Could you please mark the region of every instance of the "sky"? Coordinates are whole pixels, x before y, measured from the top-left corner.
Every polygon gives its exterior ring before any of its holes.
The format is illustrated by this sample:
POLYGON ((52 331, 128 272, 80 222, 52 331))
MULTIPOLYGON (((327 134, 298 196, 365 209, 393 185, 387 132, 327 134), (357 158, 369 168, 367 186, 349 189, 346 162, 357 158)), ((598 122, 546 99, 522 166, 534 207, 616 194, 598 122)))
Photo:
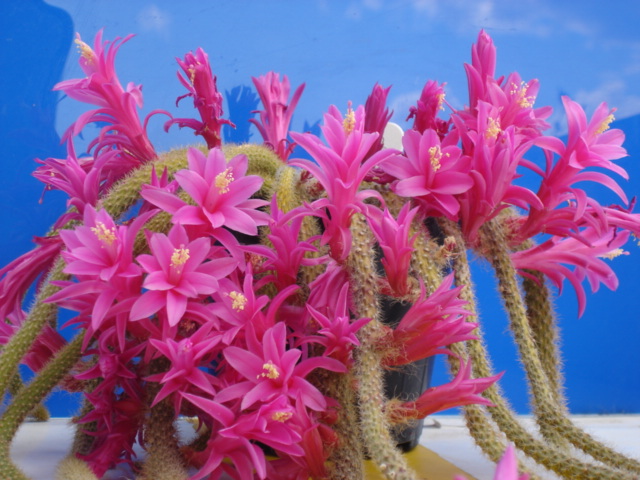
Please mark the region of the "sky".
MULTIPOLYGON (((616 124, 625 127, 629 157, 621 162, 633 178, 640 177, 640 94, 637 87, 640 83, 640 3, 635 0, 603 1, 381 0, 342 1, 316 0, 246 1, 241 0, 193 1, 24 0, 20 2, 0 2, 0 30, 2 36, 0 90, 0 142, 5 148, 0 179, 0 222, 5 228, 0 240, 0 265, 29 249, 32 235, 43 235, 64 208, 64 198, 49 192, 42 198, 42 186, 30 175, 36 165, 32 159, 65 156, 59 138, 86 106, 50 91, 58 81, 82 76, 73 37, 75 31, 90 45, 96 32, 103 28, 105 40, 135 34, 119 51, 116 64, 121 81, 142 84, 145 101, 142 116, 156 109, 166 109, 176 117, 192 115, 188 100, 176 107, 176 98, 186 93, 176 78, 177 58, 202 46, 208 54, 221 91, 226 95, 225 111, 236 115, 228 100, 242 98, 246 106, 256 99, 250 78, 272 70, 288 76, 294 88, 304 82, 306 86, 293 119, 293 131, 312 129, 332 103, 344 112, 348 102, 362 104, 375 83, 392 87, 388 101, 394 112, 392 119, 406 130, 408 109, 415 103, 426 80, 446 81, 447 103, 461 109, 467 101, 464 62, 470 62, 471 46, 482 28, 491 35, 498 49, 498 74, 518 71, 524 80, 539 79, 541 87, 535 106, 552 105, 551 135, 567 132, 560 97, 565 94, 582 104, 589 115, 602 100, 615 109, 616 124)), ((568 287, 555 305, 566 336, 563 345, 571 409, 577 412, 640 412, 640 375, 618 365, 638 365, 640 358, 636 345, 640 332, 640 299, 635 290, 636 274, 640 267, 640 250, 619 263, 621 286, 616 294, 602 290, 589 300, 586 315, 578 320, 574 294, 568 287), (606 350, 614 351, 614 359, 601 361, 606 350)), ((497 368, 508 372, 502 381, 518 411, 527 411, 527 394, 499 305, 488 302, 483 307, 497 368)), ((173 127, 167 135, 162 128, 165 117, 152 117, 148 133, 158 152, 195 142, 192 132, 173 127)), ((478 297, 495 298, 495 286, 490 280, 478 284, 478 297)), ((238 123, 235 134, 256 142, 261 141, 256 131, 238 123)), ((87 142, 95 136, 96 129, 88 126, 83 133, 87 142)), ((640 180, 627 186, 640 192, 640 180)), ((478 275, 485 273, 478 263, 478 275)))

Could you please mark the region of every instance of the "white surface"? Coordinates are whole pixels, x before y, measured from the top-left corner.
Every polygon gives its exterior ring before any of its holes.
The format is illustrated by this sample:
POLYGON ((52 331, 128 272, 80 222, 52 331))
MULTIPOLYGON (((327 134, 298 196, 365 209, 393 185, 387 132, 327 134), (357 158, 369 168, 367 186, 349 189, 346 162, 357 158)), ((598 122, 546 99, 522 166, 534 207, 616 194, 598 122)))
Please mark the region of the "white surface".
MULTIPOLYGON (((44 423, 27 423, 22 426, 13 444, 12 455, 14 460, 32 480, 53 480, 57 463, 66 455, 72 442, 73 430, 66 419, 56 418, 44 423)), ((432 424, 434 419, 440 424, 440 428, 426 427, 420 442, 425 446, 480 480, 488 480, 493 479, 494 465, 486 460, 469 435, 462 419, 456 416, 435 416, 425 420, 427 425, 432 424)), ((614 416, 574 416, 575 423, 588 431, 609 445, 636 458, 640 458, 640 415, 618 415, 614 416)), ((108 478, 115 480, 129 480, 131 476, 115 473, 108 478)), ((531 419, 523 416, 523 422, 533 429, 531 419)), ((554 475, 544 472, 541 478, 554 479, 554 475)))

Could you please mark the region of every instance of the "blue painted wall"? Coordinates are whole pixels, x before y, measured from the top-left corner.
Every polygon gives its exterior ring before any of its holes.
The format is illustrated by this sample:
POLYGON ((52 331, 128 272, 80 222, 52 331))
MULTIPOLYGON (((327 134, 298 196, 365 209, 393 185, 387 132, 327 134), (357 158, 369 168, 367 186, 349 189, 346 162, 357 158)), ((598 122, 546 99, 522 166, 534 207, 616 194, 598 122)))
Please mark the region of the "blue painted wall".
MULTIPOLYGON (((35 157, 62 157, 65 151, 58 137, 85 107, 50 90, 57 81, 81 76, 72 39, 77 30, 89 44, 98 30, 105 27, 105 38, 137 34, 120 52, 117 63, 120 79, 144 84, 145 113, 160 107, 180 116, 190 107, 175 108, 175 97, 184 93, 175 76, 175 58, 201 46, 208 52, 221 91, 227 94, 226 110, 238 125, 246 125, 247 112, 255 107, 256 97, 249 78, 274 70, 289 76, 293 85, 308 84, 293 121, 293 130, 309 130, 332 103, 344 109, 348 100, 361 104, 375 82, 393 86, 390 96, 395 121, 406 128, 405 118, 427 78, 447 82, 447 101, 459 108, 466 102, 466 80, 461 63, 470 60, 470 47, 481 27, 488 30, 498 47, 498 71, 505 74, 517 69, 525 79, 540 78, 542 88, 536 105, 552 105, 556 111, 551 121, 557 134, 565 128, 559 96, 566 93, 584 105, 589 113, 602 100, 618 108, 616 127, 625 129, 630 157, 620 162, 633 176, 626 186, 628 193, 640 192, 640 93, 640 35, 635 24, 640 5, 632 0, 616 2, 616 10, 602 6, 602 2, 524 2, 474 1, 438 2, 434 0, 282 1, 150 2, 59 0, 51 1, 25 0, 18 2, 0 2, 0 95, 0 143, 2 147, 0 185, 0 263, 4 264, 30 248, 30 237, 43 234, 65 206, 63 197, 48 193, 40 204, 42 187, 31 175, 35 157)), ((601 291, 589 299, 586 314, 578 320, 574 294, 569 286, 555 304, 562 331, 569 406, 574 413, 640 412, 640 354, 637 345, 640 335, 638 281, 640 251, 632 245, 630 255, 614 261, 621 285, 617 292, 601 291)), ((485 266, 478 262, 476 269, 482 317, 496 369, 507 371, 501 383, 518 412, 528 411, 526 390, 505 320, 495 298, 495 288, 485 266)), ((162 131, 162 118, 150 121, 150 136, 159 151, 194 141, 193 134, 172 129, 169 136, 162 131)), ((58 392, 49 403, 55 416, 69 415, 77 406, 77 398, 58 392)), ((253 128, 226 132, 226 140, 260 139, 253 128)), ((437 364, 435 382, 440 382, 447 376, 443 365, 437 364)), ((95 132, 89 127, 85 132, 89 140, 95 132)))

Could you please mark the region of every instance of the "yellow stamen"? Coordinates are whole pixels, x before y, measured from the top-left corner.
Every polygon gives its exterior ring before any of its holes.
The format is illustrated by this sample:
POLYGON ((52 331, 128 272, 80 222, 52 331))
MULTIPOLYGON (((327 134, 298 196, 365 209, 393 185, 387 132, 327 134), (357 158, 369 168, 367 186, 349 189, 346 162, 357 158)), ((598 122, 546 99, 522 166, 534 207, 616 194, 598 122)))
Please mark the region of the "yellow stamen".
POLYGON ((222 172, 217 175, 215 179, 215 186, 217 187, 220 194, 224 194, 229 192, 229 186, 234 180, 233 174, 231 168, 227 168, 222 172))
POLYGON ((92 63, 94 62, 95 54, 89 45, 84 42, 77 37, 74 41, 78 48, 78 50, 81 55, 87 62, 92 63))
POLYGON ((439 146, 436 145, 428 149, 430 161, 432 168, 434 172, 438 171, 441 167, 440 161, 442 157, 442 152, 439 146))
POLYGON ((176 267, 182 266, 187 262, 190 257, 190 251, 182 245, 180 248, 174 248, 174 251, 171 257, 171 266, 176 267))
POLYGON ((232 306, 233 310, 238 311, 242 311, 245 307, 248 300, 241 292, 236 291, 232 291, 229 295, 232 300, 232 306))
POLYGON ((443 105, 445 97, 445 93, 439 93, 441 94, 437 94, 436 97, 438 101, 438 109, 444 111, 444 107, 443 105))
POLYGON ((279 371, 273 362, 269 361, 262 365, 263 372, 257 376, 258 379, 262 377, 272 379, 277 379, 280 375, 279 371))
POLYGON ((110 246, 111 246, 116 239, 115 227, 110 228, 112 229, 107 228, 105 224, 101 222, 97 222, 95 227, 91 227, 91 230, 96 236, 100 241, 110 246))
POLYGON ((629 253, 620 248, 617 248, 607 253, 600 255, 600 257, 612 260, 617 257, 621 255, 626 255, 629 253))
POLYGON ((522 108, 528 108, 532 107, 535 99, 533 96, 527 96, 526 94, 529 87, 527 83, 523 81, 519 86, 514 83, 512 85, 511 95, 516 95, 518 105, 522 108))
POLYGON ((356 122, 355 115, 354 111, 353 111, 351 106, 351 102, 348 103, 348 109, 343 121, 343 128, 346 134, 348 135, 354 130, 356 122))
POLYGON ((279 412, 274 412, 271 418, 276 421, 284 423, 285 422, 290 419, 293 415, 291 412, 277 411, 279 412))
POLYGON ((600 134, 604 132, 610 128, 610 124, 614 121, 615 118, 613 114, 609 114, 601 123, 598 128, 595 132, 595 134, 600 134))
POLYGON ((182 344, 181 348, 182 352, 188 352, 192 349, 193 345, 191 341, 188 339, 182 344))
POLYGON ((490 117, 489 120, 489 124, 486 131, 485 132, 485 137, 488 139, 493 138, 497 138, 498 135, 501 131, 499 119, 495 119, 490 117))

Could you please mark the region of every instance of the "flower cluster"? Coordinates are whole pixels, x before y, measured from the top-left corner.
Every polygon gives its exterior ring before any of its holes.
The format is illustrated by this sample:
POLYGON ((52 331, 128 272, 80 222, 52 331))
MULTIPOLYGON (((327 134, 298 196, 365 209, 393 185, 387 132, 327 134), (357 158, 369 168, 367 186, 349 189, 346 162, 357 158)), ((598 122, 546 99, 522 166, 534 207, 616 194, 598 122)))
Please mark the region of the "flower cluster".
MULTIPOLYGON (((84 79, 64 81, 55 88, 98 108, 81 116, 67 132, 68 158, 42 160, 35 177, 69 195, 68 211, 60 217, 51 236, 37 241, 38 247, 0 271, 1 342, 7 345, 25 320, 21 299, 40 274, 51 270, 57 256, 63 268, 43 302, 75 312, 69 323, 82 331, 81 359, 73 366, 74 381, 84 389, 89 411, 77 421, 88 426, 89 448, 78 454, 99 478, 120 461, 133 464, 135 440, 145 439, 158 408, 169 409, 169 423, 181 415, 197 417, 199 438, 178 453, 195 471, 191 479, 219 478, 225 473, 242 480, 329 478, 333 452, 353 440, 340 435, 347 409, 325 379, 343 379, 341 386, 363 391, 370 385, 366 361, 389 370, 436 355, 450 356, 458 371, 451 382, 424 390, 415 398, 372 405, 360 401, 359 409, 377 408, 383 426, 415 420, 444 409, 468 404, 493 405, 483 394, 501 375, 475 377, 471 361, 452 346, 476 339, 476 317, 454 273, 444 276, 455 249, 474 248, 489 257, 482 235, 488 223, 501 218, 512 264, 526 277, 540 272, 559 287, 567 278, 578 293, 581 313, 586 303, 582 282, 616 288, 617 278, 604 259, 620 253, 631 234, 640 234, 640 221, 628 206, 603 206, 574 184, 582 180, 601 183, 629 202, 617 182, 592 166, 627 176, 613 161, 625 155, 622 132, 608 129, 613 113, 603 104, 589 121, 578 104, 565 97, 569 128, 568 141, 545 135, 550 108, 534 108, 538 82, 523 82, 517 73, 495 79, 495 47, 487 34, 481 31, 466 70, 469 82, 469 105, 440 118, 444 105, 444 85, 428 81, 417 104, 409 113, 415 124, 403 137, 403 151, 385 149, 382 135, 391 115, 385 103, 390 90, 376 84, 365 105, 341 111, 332 105, 324 116, 323 139, 310 133, 289 132, 292 114, 305 85, 298 87, 289 101, 290 81, 273 72, 253 80, 265 108, 253 122, 265 140, 260 153, 221 148, 222 100, 206 54, 201 48, 177 60, 184 74, 177 74, 201 119, 171 118, 164 126, 192 127, 207 145, 157 155, 136 112, 143 102, 140 86, 120 86, 113 59, 122 42, 103 43, 99 32, 93 49, 78 38, 84 79), (90 122, 106 123, 85 156, 76 156, 73 139, 90 122), (409 306, 390 326, 381 324, 383 302, 409 306), (516 184, 524 167, 541 176, 537 192, 516 184), (463 246, 441 234, 446 223, 459 225, 463 246), (525 157, 532 147, 542 149, 547 163, 541 168, 525 157), (314 160, 289 158, 294 143, 306 150, 314 160)), ((63 350, 65 342, 50 325, 35 337, 24 362, 40 371, 44 356, 63 350)), ((500 469, 517 475, 511 452, 500 469)))

